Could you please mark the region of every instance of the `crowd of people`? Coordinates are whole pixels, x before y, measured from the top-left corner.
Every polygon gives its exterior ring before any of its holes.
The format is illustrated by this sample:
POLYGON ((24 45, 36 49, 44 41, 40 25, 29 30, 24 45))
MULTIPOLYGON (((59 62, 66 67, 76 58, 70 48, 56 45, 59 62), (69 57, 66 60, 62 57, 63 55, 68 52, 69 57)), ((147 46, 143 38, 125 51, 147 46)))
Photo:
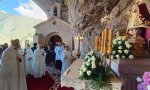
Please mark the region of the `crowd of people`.
POLYGON ((6 43, 2 44, 0 46, 0 59, 1 57, 3 52, 7 47, 8 49, 8 44, 6 43))
POLYGON ((27 77, 31 75, 36 78, 40 78, 45 75, 46 65, 47 64, 49 65, 50 61, 55 62, 55 74, 60 76, 61 75, 63 74, 70 65, 71 63, 71 57, 72 59, 71 53, 68 47, 69 46, 66 46, 60 42, 56 42, 56 46, 54 48, 50 48, 53 46, 50 46, 50 45, 46 47, 45 45, 34 43, 33 47, 31 48, 29 44, 26 44, 24 49, 21 49, 21 47, 18 39, 16 39, 11 41, 11 46, 6 48, 2 52, 1 58, 0 75, 0 90, 10 90, 7 88, 11 88, 11 90, 27 90, 26 77, 27 75, 27 77))

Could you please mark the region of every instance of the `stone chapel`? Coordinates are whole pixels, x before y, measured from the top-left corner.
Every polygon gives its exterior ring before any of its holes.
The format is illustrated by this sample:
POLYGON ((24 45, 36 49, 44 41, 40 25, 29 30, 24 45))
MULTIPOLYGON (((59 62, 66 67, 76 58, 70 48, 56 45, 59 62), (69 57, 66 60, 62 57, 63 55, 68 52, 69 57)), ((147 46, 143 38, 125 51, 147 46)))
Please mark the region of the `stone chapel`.
POLYGON ((45 5, 44 7, 42 2, 43 1, 39 1, 39 3, 37 3, 43 10, 47 15, 48 19, 47 20, 42 22, 35 26, 34 27, 36 31, 35 30, 35 35, 32 37, 34 37, 33 42, 36 43, 41 44, 45 44, 46 46, 50 44, 55 45, 55 43, 59 41, 60 42, 65 43, 63 44, 68 45, 71 50, 73 49, 73 38, 71 25, 67 22, 67 20, 64 15, 63 13, 64 13, 66 8, 63 6, 61 2, 55 1, 51 2, 48 6, 48 4, 44 4, 45 5), (47 8, 49 9, 44 9, 47 8))

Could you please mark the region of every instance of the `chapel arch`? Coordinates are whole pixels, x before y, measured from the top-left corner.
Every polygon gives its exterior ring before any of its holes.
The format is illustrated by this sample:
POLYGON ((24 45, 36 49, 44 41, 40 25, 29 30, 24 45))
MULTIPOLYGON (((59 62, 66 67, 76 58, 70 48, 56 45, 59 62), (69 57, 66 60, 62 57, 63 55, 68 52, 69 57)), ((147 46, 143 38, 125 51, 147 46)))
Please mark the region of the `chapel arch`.
POLYGON ((52 48, 54 48, 56 44, 56 42, 61 42, 62 44, 63 41, 61 35, 57 32, 53 32, 47 35, 45 44, 48 45, 52 45, 52 48))

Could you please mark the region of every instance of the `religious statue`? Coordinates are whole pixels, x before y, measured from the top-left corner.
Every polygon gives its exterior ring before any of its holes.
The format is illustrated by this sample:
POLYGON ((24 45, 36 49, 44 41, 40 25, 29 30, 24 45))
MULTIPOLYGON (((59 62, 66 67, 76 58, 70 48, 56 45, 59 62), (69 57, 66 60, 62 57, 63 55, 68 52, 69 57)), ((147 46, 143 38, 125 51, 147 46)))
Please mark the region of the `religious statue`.
POLYGON ((128 30, 129 40, 130 44, 131 42, 133 46, 132 50, 133 50, 132 54, 133 53, 135 57, 141 57, 141 54, 144 58, 143 54, 146 55, 150 54, 148 52, 147 50, 146 52, 146 45, 147 45, 145 40, 146 39, 142 37, 142 32, 141 28, 136 28, 128 30))
POLYGON ((148 11, 147 7, 144 2, 140 2, 139 4, 139 1, 137 2, 136 3, 131 9, 133 10, 129 10, 132 12, 129 12, 129 16, 130 14, 129 19, 128 28, 126 33, 128 34, 129 38, 129 42, 133 44, 133 53, 135 57, 146 57, 150 55, 150 54, 147 49, 148 46, 146 37, 147 33, 146 31, 149 27, 150 29, 150 15, 148 11), (144 13, 143 11, 144 9, 144 13))

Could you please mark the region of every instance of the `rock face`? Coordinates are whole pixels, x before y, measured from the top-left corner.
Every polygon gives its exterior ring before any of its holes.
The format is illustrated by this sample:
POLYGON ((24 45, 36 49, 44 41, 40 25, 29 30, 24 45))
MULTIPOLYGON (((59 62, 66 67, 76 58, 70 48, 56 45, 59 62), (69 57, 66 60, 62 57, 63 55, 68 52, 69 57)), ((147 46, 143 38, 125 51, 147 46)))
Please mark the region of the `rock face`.
POLYGON ((68 19, 69 21, 75 29, 74 33, 75 32, 76 32, 75 35, 78 32, 80 32, 84 38, 82 41, 82 51, 83 55, 87 53, 90 50, 94 48, 94 42, 93 42, 96 35, 100 35, 101 31, 107 26, 113 30, 115 31, 113 32, 120 30, 126 30, 127 28, 128 23, 129 19, 128 11, 134 3, 133 4, 133 0, 65 0, 65 4, 67 5, 68 9, 68 19), (105 24, 101 23, 102 12, 103 12, 105 4, 107 6, 108 12, 108 16, 110 17, 110 21, 109 24, 105 24))
POLYGON ((53 4, 57 2, 60 4, 61 4, 61 17, 62 15, 61 19, 65 20, 66 22, 68 17, 67 14, 67 9, 65 5, 64 4, 64 0, 33 0, 40 8, 41 6, 41 8, 46 14, 49 19, 51 16, 51 14, 49 13, 53 12, 53 4))

